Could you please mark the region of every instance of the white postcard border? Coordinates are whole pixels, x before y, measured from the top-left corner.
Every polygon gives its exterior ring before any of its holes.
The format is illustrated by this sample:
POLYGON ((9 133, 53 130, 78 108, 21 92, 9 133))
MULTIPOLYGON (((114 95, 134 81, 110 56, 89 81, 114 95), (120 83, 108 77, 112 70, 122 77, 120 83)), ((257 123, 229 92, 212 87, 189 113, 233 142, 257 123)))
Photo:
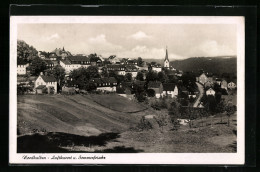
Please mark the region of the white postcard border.
POLYGON ((245 84, 245 34, 244 17, 240 16, 234 16, 230 17, 222 16, 186 16, 182 17, 178 16, 10 16, 10 79, 9 120, 9 163, 12 164, 214 164, 219 165, 244 164, 245 160, 245 84), (132 23, 149 24, 153 23, 160 24, 236 24, 237 26, 237 92, 240 94, 237 94, 237 153, 78 153, 50 154, 46 153, 42 154, 27 154, 17 153, 17 91, 16 87, 17 83, 17 67, 17 26, 22 23, 105 23, 132 23), (59 159, 61 160, 51 159, 54 156, 72 157, 69 159, 59 159), (79 159, 79 156, 86 157, 92 157, 89 159, 79 159), (31 159, 25 159, 25 156, 33 158, 31 159), (98 159, 103 156, 106 159, 98 159), (41 159, 45 157, 47 159, 41 159), (38 157, 39 159, 34 159, 38 157))

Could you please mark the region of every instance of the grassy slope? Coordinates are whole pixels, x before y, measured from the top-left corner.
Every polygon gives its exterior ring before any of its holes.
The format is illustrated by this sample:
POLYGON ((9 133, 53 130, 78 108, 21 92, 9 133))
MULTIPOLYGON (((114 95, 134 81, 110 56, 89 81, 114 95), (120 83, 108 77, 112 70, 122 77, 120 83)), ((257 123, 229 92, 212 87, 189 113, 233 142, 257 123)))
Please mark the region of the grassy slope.
MULTIPOLYGON (((92 101, 93 95, 81 96, 82 95, 68 96, 57 95, 55 96, 39 96, 32 95, 28 96, 18 96, 18 127, 21 134, 28 134, 34 129, 44 129, 48 132, 38 134, 23 136, 18 138, 18 148, 21 147, 18 151, 23 152, 87 152, 126 152, 130 153, 139 152, 236 152, 236 114, 231 117, 231 124, 229 128, 226 123, 227 119, 226 116, 222 119, 224 123, 220 123, 220 117, 211 117, 202 119, 202 124, 200 119, 194 121, 192 129, 187 125, 182 127, 177 131, 170 131, 170 125, 163 128, 158 127, 153 119, 148 119, 154 125, 152 130, 138 132, 134 130, 129 130, 130 127, 135 126, 140 120, 140 116, 147 115, 158 115, 167 112, 161 111, 155 111, 151 109, 136 113, 124 113, 112 110, 92 101)), ((125 103, 130 107, 134 106, 133 102, 124 99, 125 103)), ((94 99, 107 97, 97 95, 94 99)), ((133 111, 137 110, 134 107, 133 111)))
POLYGON ((78 95, 72 96, 65 96, 59 95, 53 96, 41 95, 43 96, 29 95, 25 96, 18 96, 18 127, 21 134, 25 134, 31 132, 34 128, 40 131, 43 130, 54 132, 62 132, 83 135, 99 134, 103 132, 116 131, 121 131, 125 130, 134 125, 138 122, 139 118, 130 114, 121 113, 116 111, 111 110, 105 107, 103 107, 89 99, 89 97, 85 96, 78 95))

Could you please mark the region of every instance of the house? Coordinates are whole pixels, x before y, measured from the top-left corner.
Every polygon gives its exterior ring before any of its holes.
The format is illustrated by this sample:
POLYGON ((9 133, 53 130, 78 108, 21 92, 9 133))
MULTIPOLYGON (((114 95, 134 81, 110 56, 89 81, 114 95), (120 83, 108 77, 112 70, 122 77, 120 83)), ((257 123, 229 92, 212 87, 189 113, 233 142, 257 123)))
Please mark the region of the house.
POLYGON ((126 65, 125 73, 131 73, 132 74, 132 78, 136 78, 138 70, 136 66, 132 65, 126 65))
POLYGON ((61 60, 60 63, 60 64, 65 70, 66 74, 70 73, 72 70, 77 69, 81 67, 87 68, 91 65, 90 58, 89 58, 85 56, 68 56, 65 60, 61 60))
POLYGON ((37 94, 41 94, 43 93, 43 89, 47 88, 48 93, 50 93, 52 88, 54 92, 55 95, 57 92, 57 83, 56 79, 52 76, 48 76, 44 75, 41 73, 38 77, 35 82, 35 86, 36 92, 37 94))
POLYGON ((212 95, 215 96, 215 91, 211 88, 209 88, 206 92, 207 97, 208 95, 212 95))
POLYGON ((168 54, 167 47, 166 48, 166 53, 164 63, 164 68, 169 68, 170 67, 170 63, 168 58, 168 54))
POLYGON ((93 80, 89 82, 92 83, 94 83, 97 88, 97 90, 99 90, 103 92, 116 92, 117 80, 113 77, 108 77, 104 78, 97 78, 91 79, 93 80))
POLYGON ((198 82, 200 82, 203 86, 208 80, 208 78, 205 73, 202 73, 198 78, 198 82))
POLYGON ((26 69, 29 65, 29 63, 27 63, 21 60, 18 60, 17 63, 17 74, 20 75, 25 75, 27 71, 26 69))
POLYGON ((236 84, 233 82, 229 82, 227 86, 229 89, 235 89, 236 88, 236 84))
POLYGON ((116 93, 121 96, 125 97, 131 100, 135 99, 134 98, 134 96, 133 83, 131 82, 122 82, 118 87, 117 85, 116 93))
POLYGON ((217 77, 215 81, 216 83, 217 84, 220 86, 222 81, 222 79, 218 78, 217 77))
POLYGON ((158 66, 153 66, 152 69, 153 71, 160 72, 162 71, 162 68, 158 66))
POLYGON ((45 63, 48 68, 52 69, 54 66, 54 62, 50 60, 44 60, 45 63))
POLYGON ((49 54, 49 59, 53 61, 56 61, 57 59, 57 55, 56 54, 52 52, 52 53, 49 54))
POLYGON ((155 92, 155 96, 156 98, 160 98, 162 96, 163 90, 163 86, 161 82, 155 81, 150 81, 148 84, 148 89, 153 89, 155 92))
POLYGON ((113 64, 111 65, 107 65, 107 68, 108 72, 114 72, 118 75, 125 75, 125 71, 126 69, 125 65, 117 64, 113 64))
POLYGON ((163 96, 169 97, 174 98, 172 97, 177 97, 178 95, 178 88, 176 84, 170 83, 166 83, 164 84, 163 85, 163 96))
POLYGON ((221 88, 227 90, 227 85, 228 85, 226 80, 222 80, 221 83, 221 88))
POLYGON ((204 83, 204 87, 206 88, 213 87, 214 83, 212 81, 208 81, 204 83))

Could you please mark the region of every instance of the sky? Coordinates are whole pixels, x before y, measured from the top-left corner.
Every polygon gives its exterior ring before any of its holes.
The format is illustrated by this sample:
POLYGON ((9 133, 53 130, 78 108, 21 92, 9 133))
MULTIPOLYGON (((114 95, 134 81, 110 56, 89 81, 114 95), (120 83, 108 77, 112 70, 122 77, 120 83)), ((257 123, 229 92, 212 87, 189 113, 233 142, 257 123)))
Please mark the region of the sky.
POLYGON ((104 57, 108 57, 111 55, 115 55, 120 58, 134 58, 141 57, 144 59, 163 59, 165 56, 165 50, 167 46, 170 61, 171 60, 178 60, 193 57, 198 57, 231 56, 236 55, 237 49, 236 42, 236 25, 232 24, 93 24, 87 23, 89 24, 18 24, 18 39, 23 40, 28 44, 34 47, 39 51, 44 51, 48 52, 52 51, 56 48, 64 48, 74 54, 87 54, 96 53, 104 57))

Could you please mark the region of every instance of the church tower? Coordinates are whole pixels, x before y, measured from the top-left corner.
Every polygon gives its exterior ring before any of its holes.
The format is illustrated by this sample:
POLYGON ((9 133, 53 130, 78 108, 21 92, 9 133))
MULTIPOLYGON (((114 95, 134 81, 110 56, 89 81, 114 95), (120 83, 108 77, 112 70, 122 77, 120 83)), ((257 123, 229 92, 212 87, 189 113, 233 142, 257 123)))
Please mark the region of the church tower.
POLYGON ((168 55, 167 46, 166 49, 166 54, 164 62, 164 66, 165 68, 169 68, 169 62, 168 55))

